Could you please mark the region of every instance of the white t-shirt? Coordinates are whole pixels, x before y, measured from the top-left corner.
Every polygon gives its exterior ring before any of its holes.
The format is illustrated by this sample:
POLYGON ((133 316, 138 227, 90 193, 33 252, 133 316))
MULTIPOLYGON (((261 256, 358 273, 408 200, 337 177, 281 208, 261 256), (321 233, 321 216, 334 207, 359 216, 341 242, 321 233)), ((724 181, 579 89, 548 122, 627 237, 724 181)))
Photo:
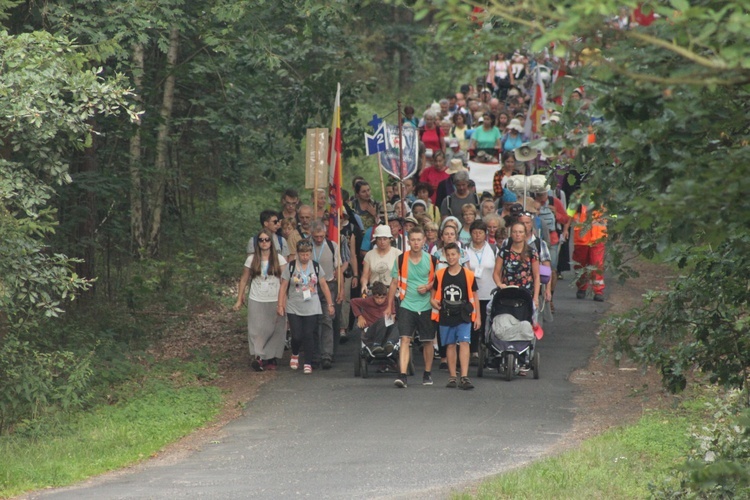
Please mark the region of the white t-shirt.
POLYGON ((489 300, 491 297, 491 292, 496 286, 493 279, 493 275, 496 258, 495 253, 489 243, 486 242, 482 250, 475 250, 471 244, 467 246, 466 251, 468 258, 468 266, 474 273, 478 288, 477 297, 481 300, 489 300))
POLYGON ((387 286, 391 284, 391 270, 395 261, 402 251, 392 246, 387 254, 381 256, 378 252, 377 247, 369 251, 365 254, 364 262, 368 262, 370 269, 370 273, 368 285, 371 285, 377 281, 381 282, 387 286))
MULTIPOLYGON (((277 302, 278 296, 280 285, 280 281, 279 277, 267 275, 268 261, 262 262, 261 267, 262 274, 256 277, 251 281, 249 289, 249 299, 258 302, 277 302)), ((248 256, 245 263, 245 267, 250 268, 252 264, 255 254, 248 256)), ((279 255, 278 257, 280 267, 288 264, 285 258, 279 255)))

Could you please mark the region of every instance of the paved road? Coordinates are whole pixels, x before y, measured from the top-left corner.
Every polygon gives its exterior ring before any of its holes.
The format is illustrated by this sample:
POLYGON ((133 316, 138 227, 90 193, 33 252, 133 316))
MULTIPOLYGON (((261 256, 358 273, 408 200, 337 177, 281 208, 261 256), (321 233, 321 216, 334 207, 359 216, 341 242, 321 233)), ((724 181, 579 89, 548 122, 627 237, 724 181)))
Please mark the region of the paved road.
POLYGON ((370 379, 353 378, 354 345, 343 345, 335 368, 308 376, 282 369, 274 382, 264 385, 244 416, 225 427, 225 437, 175 464, 147 465, 131 473, 102 477, 72 488, 47 492, 43 497, 80 499, 143 498, 247 498, 251 497, 378 498, 439 498, 476 480, 544 455, 571 427, 575 411, 575 386, 567 380, 572 371, 585 365, 596 343, 597 320, 606 309, 606 304, 576 300, 569 279, 561 283, 555 298, 558 313, 538 347, 541 357, 541 379, 518 378, 508 384, 495 371, 481 379, 472 376, 476 389, 471 392, 445 388, 447 372, 433 372, 435 386, 421 386, 421 360, 407 390, 393 387, 393 374, 372 375, 370 379))

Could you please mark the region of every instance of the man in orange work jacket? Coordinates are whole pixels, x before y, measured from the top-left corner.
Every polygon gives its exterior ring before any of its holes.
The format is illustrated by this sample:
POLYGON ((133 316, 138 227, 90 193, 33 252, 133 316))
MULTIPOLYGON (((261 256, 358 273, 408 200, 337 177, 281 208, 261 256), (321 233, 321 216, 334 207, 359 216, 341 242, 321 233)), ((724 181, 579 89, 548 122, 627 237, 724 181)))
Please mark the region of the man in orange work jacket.
POLYGON ((574 269, 590 268, 582 273, 577 282, 578 291, 576 295, 577 299, 585 299, 590 280, 593 284, 594 300, 603 303, 605 286, 603 273, 605 256, 605 245, 607 234, 606 221, 603 210, 593 210, 591 206, 581 205, 571 214, 573 221, 573 236, 574 250, 572 258, 575 263, 574 269))

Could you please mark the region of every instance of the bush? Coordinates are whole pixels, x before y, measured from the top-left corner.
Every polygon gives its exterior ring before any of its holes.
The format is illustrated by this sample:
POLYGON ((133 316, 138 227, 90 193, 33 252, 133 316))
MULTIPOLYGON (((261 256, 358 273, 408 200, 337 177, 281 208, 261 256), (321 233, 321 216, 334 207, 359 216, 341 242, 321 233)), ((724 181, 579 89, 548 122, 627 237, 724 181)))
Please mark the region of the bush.
POLYGON ((692 426, 691 436, 693 443, 685 463, 675 476, 652 488, 652 493, 658 498, 750 498, 750 411, 747 407, 747 395, 744 391, 732 390, 705 403, 705 407, 709 416, 701 425, 692 426))
POLYGON ((11 336, 6 338, 0 350, 0 433, 4 433, 23 420, 35 419, 56 409, 69 410, 80 408, 86 403, 90 378, 92 374, 91 359, 93 353, 83 356, 67 351, 41 352, 31 347, 29 343, 11 336))

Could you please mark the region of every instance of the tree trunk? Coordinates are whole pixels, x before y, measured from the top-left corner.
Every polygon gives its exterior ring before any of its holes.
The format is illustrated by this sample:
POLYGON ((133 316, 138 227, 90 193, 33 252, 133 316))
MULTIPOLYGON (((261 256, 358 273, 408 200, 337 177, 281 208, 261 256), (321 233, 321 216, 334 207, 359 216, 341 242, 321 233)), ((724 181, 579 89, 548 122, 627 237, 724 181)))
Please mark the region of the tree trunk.
MULTIPOLYGON (((82 261, 76 264, 76 272, 81 276, 90 279, 96 278, 96 247, 95 242, 96 236, 97 214, 96 191, 92 188, 84 188, 78 203, 86 206, 86 214, 84 220, 80 221, 76 230, 76 240, 84 242, 81 257, 82 261)), ((97 145, 98 139, 93 134, 91 146, 85 149, 81 163, 81 173, 92 174, 98 170, 97 145)), ((89 299, 95 294, 96 288, 94 283, 88 293, 82 294, 82 300, 89 299)))
MULTIPOLYGON (((130 162, 130 177, 131 181, 130 196, 131 253, 142 257, 145 246, 145 240, 141 170, 142 155, 141 150, 141 125, 140 120, 135 124, 136 128, 129 144, 130 162)), ((135 98, 139 105, 139 111, 142 111, 142 82, 144 70, 144 49, 142 44, 134 44, 132 60, 133 66, 133 79, 135 90, 135 98)))
POLYGON ((171 29, 169 49, 167 55, 166 77, 163 98, 160 115, 161 121, 157 138, 154 182, 150 202, 150 209, 151 219, 148 243, 148 256, 154 256, 158 255, 160 239, 165 190, 167 177, 167 171, 170 124, 174 100, 175 77, 174 70, 177 61, 179 44, 179 29, 175 27, 171 29))

